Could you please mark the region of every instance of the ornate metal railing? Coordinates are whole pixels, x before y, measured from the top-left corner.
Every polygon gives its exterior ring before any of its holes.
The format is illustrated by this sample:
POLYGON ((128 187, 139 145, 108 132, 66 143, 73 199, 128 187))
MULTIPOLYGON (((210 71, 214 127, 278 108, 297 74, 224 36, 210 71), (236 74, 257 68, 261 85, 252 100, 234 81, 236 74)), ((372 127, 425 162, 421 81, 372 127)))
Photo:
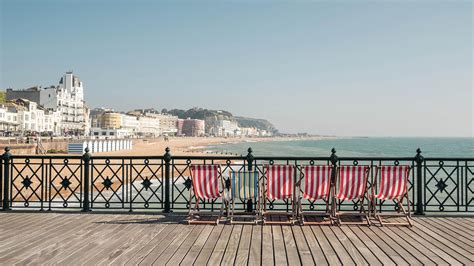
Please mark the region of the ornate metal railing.
MULTIPOLYGON (((191 185, 190 164, 221 164, 221 178, 228 179, 231 171, 250 169, 258 171, 261 179, 266 179, 265 164, 295 164, 297 179, 303 176, 302 166, 319 164, 336 166, 341 165, 367 165, 371 168, 368 185, 370 189, 375 177, 375 167, 383 165, 409 165, 412 169, 409 178, 409 193, 411 209, 417 214, 428 212, 474 212, 474 158, 423 158, 419 149, 414 157, 337 157, 334 148, 330 157, 254 157, 250 147, 247 156, 172 156, 168 147, 163 156, 91 156, 88 151, 81 156, 34 156, 12 155, 7 147, 0 162, 0 207, 4 210, 33 209, 42 210, 121 210, 125 211, 150 210, 167 212, 185 210, 189 207, 191 185)), ((314 202, 303 199, 303 207, 309 209, 324 209, 326 205, 323 201, 314 202)), ((267 202, 270 209, 286 209, 290 207, 290 201, 267 202)), ((201 202, 200 207, 206 209, 219 208, 219 200, 201 202)), ((358 209, 358 201, 338 203, 340 209, 358 209)), ((376 202, 379 209, 392 209, 397 206, 392 202, 376 202)), ((255 202, 241 202, 238 207, 244 209, 255 208, 255 202)))

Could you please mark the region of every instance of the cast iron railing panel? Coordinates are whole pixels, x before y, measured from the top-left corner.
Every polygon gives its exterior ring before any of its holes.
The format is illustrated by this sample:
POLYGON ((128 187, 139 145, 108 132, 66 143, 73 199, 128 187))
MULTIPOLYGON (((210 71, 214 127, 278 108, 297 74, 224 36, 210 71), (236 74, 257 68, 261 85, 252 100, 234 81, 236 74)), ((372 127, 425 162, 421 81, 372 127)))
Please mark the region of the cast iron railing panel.
MULTIPOLYGON (((410 199, 410 209, 418 214, 425 212, 474 212, 474 158, 423 158, 419 149, 415 157, 337 157, 334 149, 330 157, 254 157, 250 148, 247 156, 172 156, 168 148, 163 156, 92 156, 86 152, 83 156, 20 156, 10 155, 8 148, 3 155, 0 167, 1 180, 0 185, 1 206, 2 210, 15 209, 60 210, 121 210, 126 211, 149 210, 170 212, 171 210, 184 211, 189 207, 192 185, 190 171, 190 166, 194 164, 219 164, 221 169, 219 176, 224 182, 218 185, 225 198, 229 197, 230 176, 231 171, 258 171, 260 184, 267 178, 265 165, 274 164, 294 165, 295 169, 295 184, 302 182, 304 175, 303 167, 309 165, 329 165, 334 168, 343 165, 367 165, 370 169, 367 187, 370 195, 376 176, 376 168, 382 166, 409 165, 411 169, 408 180, 408 191, 410 199)), ((325 210, 327 204, 322 200, 312 201, 305 199, 300 199, 304 210, 325 210)), ((291 208, 291 200, 277 201, 266 201, 268 209, 277 210, 287 210, 291 208)), ((340 210, 359 210, 359 200, 336 202, 340 210)), ((216 200, 201 200, 200 209, 215 210, 221 206, 221 199, 216 200)), ((381 210, 394 210, 396 204, 392 201, 382 201, 376 200, 377 208, 381 210)), ((246 202, 239 200, 236 205, 239 210, 257 208, 256 202, 246 202)), ((298 197, 302 195, 304 182, 296 192, 298 197)), ((259 190, 263 194, 263 186, 259 190)), ((332 176, 333 182, 336 177, 332 176)))

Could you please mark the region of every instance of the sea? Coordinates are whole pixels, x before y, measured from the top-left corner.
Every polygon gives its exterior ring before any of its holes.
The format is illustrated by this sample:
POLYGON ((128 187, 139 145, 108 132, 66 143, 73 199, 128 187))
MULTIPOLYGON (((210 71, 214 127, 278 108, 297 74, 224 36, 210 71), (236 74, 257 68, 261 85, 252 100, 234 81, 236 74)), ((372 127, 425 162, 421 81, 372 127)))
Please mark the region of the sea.
POLYGON ((335 148, 338 156, 368 156, 391 157, 410 157, 416 155, 416 149, 421 148, 423 157, 435 157, 474 158, 474 138, 428 138, 414 137, 410 138, 406 137, 361 137, 359 138, 353 137, 351 138, 336 138, 316 140, 294 140, 290 141, 246 142, 216 145, 206 147, 206 152, 246 155, 248 147, 252 148, 254 156, 330 156, 332 148, 335 148))

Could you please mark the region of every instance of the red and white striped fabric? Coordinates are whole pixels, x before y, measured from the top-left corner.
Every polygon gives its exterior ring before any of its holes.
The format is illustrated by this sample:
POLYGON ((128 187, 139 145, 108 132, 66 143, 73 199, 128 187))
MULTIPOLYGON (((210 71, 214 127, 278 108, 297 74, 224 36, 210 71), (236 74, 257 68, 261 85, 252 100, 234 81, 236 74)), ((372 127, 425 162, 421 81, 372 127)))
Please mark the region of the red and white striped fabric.
POLYGON ((378 170, 380 174, 380 182, 378 182, 379 192, 375 197, 381 200, 389 200, 398 199, 406 193, 407 184, 408 180, 409 166, 381 166, 378 170))
POLYGON ((369 168, 368 166, 339 166, 339 191, 336 195, 336 198, 342 200, 352 200, 357 198, 361 198, 366 192, 367 179, 367 175, 369 168))
POLYGON ((303 197, 308 200, 327 199, 329 195, 330 189, 331 176, 333 167, 328 165, 314 165, 309 166, 304 166, 304 184, 303 197))
POLYGON ((268 199, 273 200, 279 200, 291 198, 293 196, 294 178, 294 165, 267 165, 267 180, 266 195, 268 199))
POLYGON ((219 184, 218 186, 219 178, 219 165, 190 165, 193 188, 195 195, 197 199, 213 199, 221 197, 219 190, 219 184))

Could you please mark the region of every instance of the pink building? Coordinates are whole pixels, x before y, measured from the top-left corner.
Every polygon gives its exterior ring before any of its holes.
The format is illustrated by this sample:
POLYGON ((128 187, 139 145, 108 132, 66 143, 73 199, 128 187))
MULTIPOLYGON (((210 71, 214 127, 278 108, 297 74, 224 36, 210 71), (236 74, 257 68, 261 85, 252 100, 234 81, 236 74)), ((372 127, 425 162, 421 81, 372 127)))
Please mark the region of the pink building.
POLYGON ((177 130, 177 134, 178 136, 183 135, 183 131, 184 119, 178 119, 177 122, 177 126, 176 124, 177 130))
POLYGON ((186 136, 203 136, 205 133, 205 121, 203 120, 195 119, 191 119, 187 118, 189 119, 179 119, 177 123, 178 123, 178 134, 182 134, 186 136))

